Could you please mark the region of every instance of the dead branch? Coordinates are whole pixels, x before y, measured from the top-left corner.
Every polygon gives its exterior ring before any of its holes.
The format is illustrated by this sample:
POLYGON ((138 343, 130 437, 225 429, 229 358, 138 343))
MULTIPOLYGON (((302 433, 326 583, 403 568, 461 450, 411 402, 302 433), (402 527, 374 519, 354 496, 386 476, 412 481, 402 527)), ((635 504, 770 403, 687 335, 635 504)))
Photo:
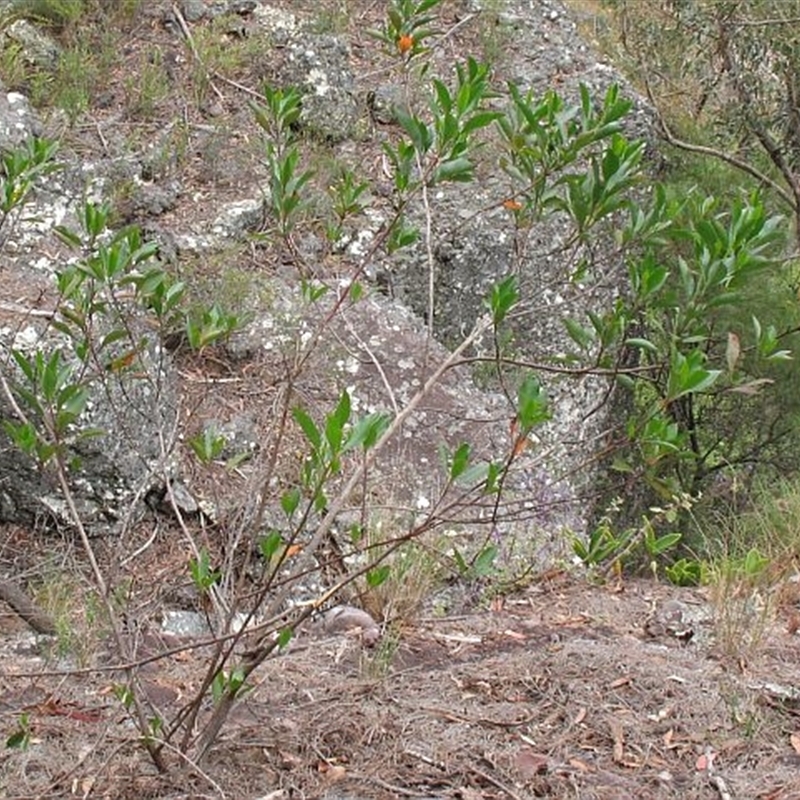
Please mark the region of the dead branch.
POLYGON ((21 588, 9 579, 1 579, 0 584, 0 600, 5 602, 38 633, 54 636, 57 632, 56 622, 51 616, 39 608, 21 588))

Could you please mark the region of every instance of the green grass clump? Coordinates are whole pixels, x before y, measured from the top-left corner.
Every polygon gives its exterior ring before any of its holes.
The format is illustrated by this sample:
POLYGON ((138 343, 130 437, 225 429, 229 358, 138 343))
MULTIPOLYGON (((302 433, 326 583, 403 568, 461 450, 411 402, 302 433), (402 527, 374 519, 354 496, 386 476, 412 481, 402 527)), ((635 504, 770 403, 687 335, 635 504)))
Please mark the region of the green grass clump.
POLYGON ((23 18, 46 23, 57 29, 63 29, 81 20, 88 12, 86 0, 18 0, 11 7, 11 12, 23 18))
POLYGON ((781 607, 796 602, 800 588, 796 582, 800 549, 800 479, 780 479, 759 486, 749 494, 749 507, 744 511, 733 510, 719 517, 715 525, 709 525, 705 539, 709 596, 714 614, 714 629, 717 645, 722 654, 742 665, 755 658, 781 607))

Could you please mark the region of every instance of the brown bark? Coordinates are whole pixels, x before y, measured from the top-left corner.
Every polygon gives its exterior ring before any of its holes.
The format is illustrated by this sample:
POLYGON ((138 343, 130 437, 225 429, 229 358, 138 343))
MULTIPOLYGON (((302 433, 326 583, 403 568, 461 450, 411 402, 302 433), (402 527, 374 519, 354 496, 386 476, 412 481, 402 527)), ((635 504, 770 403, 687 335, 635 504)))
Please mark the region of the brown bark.
POLYGON ((46 613, 40 609, 18 585, 6 578, 0 578, 0 599, 6 603, 38 633, 53 635, 57 633, 57 627, 55 621, 46 613))

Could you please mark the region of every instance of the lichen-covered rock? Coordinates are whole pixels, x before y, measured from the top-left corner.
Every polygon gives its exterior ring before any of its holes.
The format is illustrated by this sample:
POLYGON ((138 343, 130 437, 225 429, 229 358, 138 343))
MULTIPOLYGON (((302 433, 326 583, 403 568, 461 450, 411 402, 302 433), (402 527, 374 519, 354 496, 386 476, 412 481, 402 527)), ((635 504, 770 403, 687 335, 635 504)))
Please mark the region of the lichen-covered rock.
POLYGON ((32 136, 42 135, 42 126, 31 107, 27 97, 19 92, 8 92, 0 83, 0 151, 6 151, 14 147, 19 146, 32 136))
MULTIPOLYGON (((519 359, 534 364, 550 363, 574 349, 563 322, 568 317, 583 319, 587 310, 603 312, 625 287, 627 279, 624 266, 614 254, 610 229, 597 230, 591 245, 594 271, 581 276, 576 268, 588 252, 569 242, 573 231, 566 219, 553 213, 524 230, 517 229, 514 214, 503 206, 510 185, 497 163, 483 163, 478 166, 479 178, 468 186, 442 184, 429 194, 433 233, 432 260, 422 241, 413 253, 406 251, 382 266, 390 273, 393 295, 421 315, 432 316, 436 336, 449 347, 461 341, 485 306, 485 300, 495 284, 512 274, 516 276, 521 299, 515 313, 513 351, 519 359), (434 295, 432 309, 430 298, 431 282, 434 295)), ((598 104, 611 84, 623 84, 623 94, 634 101, 634 108, 625 121, 626 134, 633 138, 649 135, 651 119, 647 106, 615 71, 598 60, 559 1, 539 0, 533 3, 510 2, 495 21, 511 55, 503 64, 508 79, 524 93, 530 90, 538 97, 555 88, 569 104, 577 102, 580 83, 586 86, 598 104)), ((572 492, 579 495, 592 483, 595 469, 585 466, 606 443, 601 433, 609 429, 609 382, 598 377, 573 375, 566 369, 541 374, 550 396, 554 419, 537 432, 551 454, 544 468, 553 476, 571 473, 572 492)), ((470 0, 467 10, 472 13, 495 14, 487 4, 470 0)), ((426 228, 425 210, 419 206, 410 216, 419 230, 426 228)), ((491 357, 495 343, 487 341, 476 352, 491 357)))
POLYGON ((15 20, 3 30, 3 37, 17 44, 21 49, 21 57, 29 63, 46 69, 55 67, 61 55, 61 49, 51 37, 44 33, 42 29, 23 18, 15 20))
MULTIPOLYGON (((361 143, 368 147, 374 194, 358 228, 351 225, 333 247, 300 224, 290 251, 337 289, 328 269, 359 267, 392 297, 371 294, 333 320, 302 388, 319 399, 321 414, 344 386, 351 391, 355 413, 401 409, 485 311, 484 301, 491 287, 514 270, 520 279, 521 305, 513 343, 520 357, 534 363, 567 350, 562 318, 589 307, 601 308, 625 282, 613 260, 600 260, 605 294, 589 290, 592 280, 573 280, 572 263, 560 252, 569 232, 558 218, 534 226, 521 249, 512 214, 501 206, 507 188, 497 164, 482 162, 474 184, 434 187, 429 196, 433 237, 430 248, 407 249, 392 259, 366 258, 392 214, 390 166, 381 162, 380 139, 398 134, 394 109, 405 100, 401 70, 354 70, 381 51, 378 42, 353 51, 345 35, 322 34, 312 27, 308 4, 265 3, 248 0, 186 0, 162 6, 159 18, 177 50, 186 46, 186 32, 177 22, 176 7, 191 31, 220 32, 207 22, 222 14, 239 15, 269 43, 267 55, 251 72, 275 85, 299 87, 303 95, 299 145, 331 145, 330 161, 361 168, 361 143), (370 102, 375 129, 368 142, 359 129, 370 102), (437 342, 431 340, 422 320, 431 314, 437 342)), ((4 254, 39 277, 51 275, 54 263, 35 253, 37 243, 55 224, 75 224, 76 202, 85 195, 124 200, 123 214, 156 229, 177 265, 186 254, 199 261, 245 240, 268 219, 267 171, 257 155, 217 194, 217 185, 190 186, 183 177, 206 182, 209 170, 222 172, 255 139, 241 119, 217 118, 186 130, 189 160, 211 151, 200 170, 184 173, 169 130, 159 133, 134 156, 123 137, 106 126, 104 156, 91 162, 68 159, 68 169, 36 189, 36 203, 18 224, 4 254), (218 148, 204 147, 204 137, 225 143, 218 148), (219 134, 227 124, 236 136, 219 134)), ((434 501, 442 482, 441 445, 451 449, 466 440, 477 458, 490 459, 509 453, 512 406, 503 395, 478 388, 468 367, 448 370, 374 467, 380 491, 396 492, 411 509, 422 511, 434 501)), ((581 81, 597 96, 620 77, 597 59, 557 0, 512 0, 503 4, 466 0, 446 5, 457 21, 440 46, 433 47, 431 72, 448 81, 453 73, 451 44, 478 14, 485 31, 506 42, 496 78, 541 93, 551 86, 573 99, 581 81)), ((596 413, 608 387, 600 379, 544 376, 556 417, 519 459, 506 487, 513 514, 531 529, 547 529, 555 538, 564 527, 581 530, 589 509, 578 499, 591 474, 580 467, 602 443, 603 415, 596 413)), ((113 385, 108 398, 94 397, 88 415, 107 435, 81 445, 83 468, 73 476, 88 520, 111 518, 161 455, 159 435, 175 421, 171 359, 152 342, 145 356, 156 379, 113 385)), ((258 308, 253 296, 245 304, 255 314, 246 332, 230 341, 227 352, 234 359, 280 359, 313 336, 321 307, 304 308, 297 285, 288 285, 295 263, 282 263, 275 242, 262 238, 252 252, 262 244, 276 261, 254 264, 275 283, 269 308, 258 308)), ((53 489, 52 476, 24 467, 5 444, 0 458, 25 477, 0 499, 0 515, 63 515, 63 501, 53 489)), ((35 130, 35 121, 22 95, 0 95, 0 140, 18 141, 35 130)), ((227 114, 238 101, 235 87, 212 75, 221 90, 220 115, 227 114)), ((629 130, 646 132, 648 116, 639 103, 629 130)), ((421 229, 426 222, 423 207, 407 211, 421 229)), ((371 7, 364 20, 371 25, 383 10, 371 7)), ((489 352, 489 341, 477 343, 473 352, 489 352)))
POLYGON ((287 85, 297 87, 303 94, 302 109, 300 124, 309 133, 332 142, 339 142, 353 135, 361 110, 355 95, 355 82, 349 62, 349 48, 341 37, 313 34, 304 32, 291 41, 288 48, 289 52, 281 80, 287 85))
POLYGON ((181 0, 180 9, 187 22, 197 22, 207 19, 213 19, 225 15, 246 15, 251 13, 260 5, 254 0, 181 0))
MULTIPOLYGON (((50 324, 55 302, 55 275, 77 256, 57 246, 54 229, 63 225, 77 230, 88 176, 97 173, 62 155, 63 168, 36 182, 20 211, 9 220, 2 246, 7 269, 13 266, 18 302, 3 304, 0 325, 0 370, 8 388, 33 389, 10 355, 14 349, 34 362, 39 353, 45 363, 57 352, 65 369, 73 371, 67 382, 89 388, 89 399, 81 418, 68 429, 62 452, 77 513, 92 534, 114 529, 144 508, 138 503, 170 449, 176 417, 176 377, 170 355, 165 351, 140 308, 120 298, 106 307, 117 311, 97 314, 92 323, 94 345, 120 321, 113 314, 125 315, 123 328, 135 342, 136 359, 122 369, 90 353, 80 360, 70 339, 50 324), (93 434, 78 436, 79 431, 93 434)), ((42 467, 12 442, 5 428, 0 429, 0 521, 72 526, 75 515, 62 491, 53 462, 42 467)), ((36 409, 23 401, 26 395, 17 391, 15 408, 4 392, 0 394, 0 416, 7 422, 19 424, 26 419, 44 430, 36 409)))
MULTIPOLYGON (((130 514, 136 515, 145 509, 140 502, 151 483, 158 481, 159 465, 165 463, 162 445, 168 448, 176 417, 175 378, 169 356, 158 343, 154 343, 139 354, 138 369, 106 374, 103 380, 92 382, 90 399, 79 423, 81 431, 92 431, 94 435, 72 438, 63 450, 71 492, 82 523, 94 535, 117 529, 130 514)), ((73 513, 61 489, 54 462, 41 466, 13 444, 5 430, 0 431, 0 521, 70 528, 74 523, 73 513)), ((11 346, 25 352, 19 336, 6 327, 0 331, 4 354, 2 371, 9 386, 25 386, 25 379, 9 364, 8 353, 11 346)), ((40 351, 47 354, 60 349, 67 363, 78 364, 69 354, 62 337, 51 332, 37 335, 29 352, 40 351)), ((6 420, 19 422, 17 414, 4 397, 0 399, 0 415, 6 420)), ((39 423, 31 409, 20 408, 32 422, 39 423)))

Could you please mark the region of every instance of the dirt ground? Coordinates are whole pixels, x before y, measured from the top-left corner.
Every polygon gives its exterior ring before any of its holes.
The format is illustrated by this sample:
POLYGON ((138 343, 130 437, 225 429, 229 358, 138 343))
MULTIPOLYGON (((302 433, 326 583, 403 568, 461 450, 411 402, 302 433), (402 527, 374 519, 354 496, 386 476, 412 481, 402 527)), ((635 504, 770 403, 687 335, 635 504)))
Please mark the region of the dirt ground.
MULTIPOLYGON (((0 780, 7 798, 326 798, 332 800, 399 798, 643 798, 788 800, 800 797, 800 642, 781 619, 737 662, 713 633, 720 630, 701 591, 676 589, 648 581, 599 586, 553 573, 521 592, 457 617, 422 617, 368 649, 348 633, 330 637, 300 636, 285 653, 269 661, 201 766, 175 761, 170 774, 156 773, 112 690, 119 673, 65 668, 65 659, 41 657, 49 649, 8 616, 3 619, 0 729, 8 740, 26 714, 30 738, 26 747, 0 749, 0 780), (659 624, 659 615, 671 620, 678 605, 686 618, 679 627, 659 624)), ((201 678, 203 649, 187 649, 141 668, 148 697, 169 717, 201 678)), ((148 637, 143 635, 141 654, 146 655, 148 637)))

